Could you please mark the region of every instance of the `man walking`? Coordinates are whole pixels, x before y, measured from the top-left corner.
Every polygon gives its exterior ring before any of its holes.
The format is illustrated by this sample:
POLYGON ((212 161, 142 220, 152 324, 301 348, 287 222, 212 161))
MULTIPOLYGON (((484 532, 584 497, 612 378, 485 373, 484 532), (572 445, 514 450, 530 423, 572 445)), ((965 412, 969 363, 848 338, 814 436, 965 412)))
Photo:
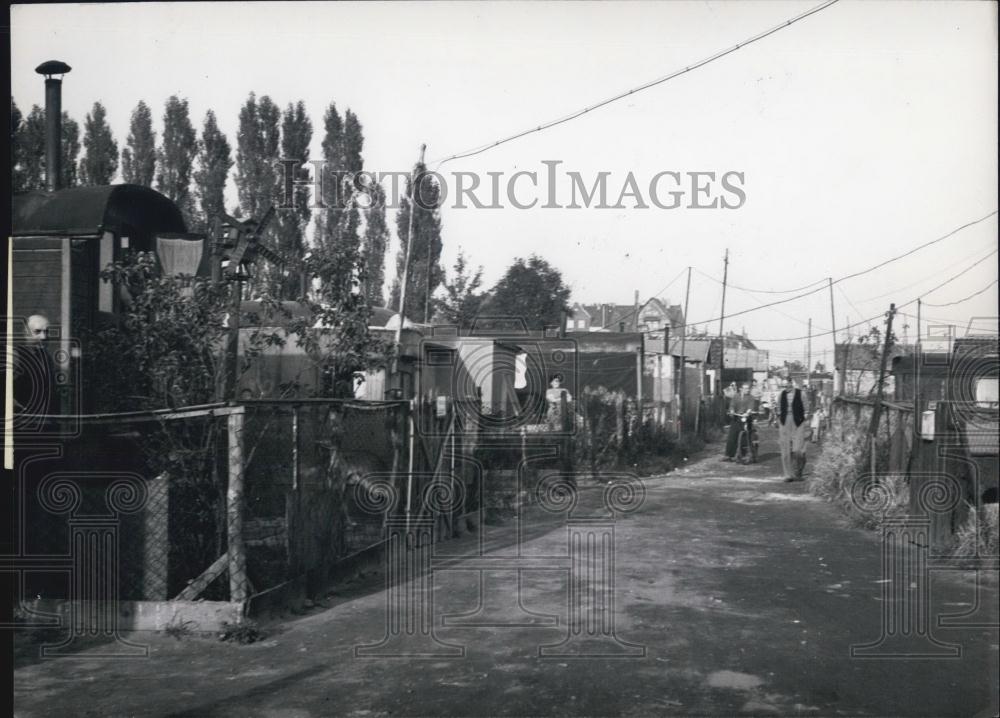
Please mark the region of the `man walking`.
POLYGON ((786 380, 785 389, 781 392, 778 403, 779 441, 784 481, 789 482, 802 480, 805 461, 805 451, 804 430, 809 412, 805 394, 789 376, 786 380))

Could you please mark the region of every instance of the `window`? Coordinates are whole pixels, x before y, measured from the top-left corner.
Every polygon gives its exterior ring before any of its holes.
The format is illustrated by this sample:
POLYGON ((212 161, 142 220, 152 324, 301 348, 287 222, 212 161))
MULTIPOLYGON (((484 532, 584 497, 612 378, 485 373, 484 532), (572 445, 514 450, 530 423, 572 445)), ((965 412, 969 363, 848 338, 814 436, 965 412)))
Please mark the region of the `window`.
POLYGON ((1000 390, 1000 380, 996 377, 984 377, 976 380, 975 385, 975 398, 977 406, 987 408, 997 408, 1000 404, 1000 396, 998 396, 998 390, 1000 390))

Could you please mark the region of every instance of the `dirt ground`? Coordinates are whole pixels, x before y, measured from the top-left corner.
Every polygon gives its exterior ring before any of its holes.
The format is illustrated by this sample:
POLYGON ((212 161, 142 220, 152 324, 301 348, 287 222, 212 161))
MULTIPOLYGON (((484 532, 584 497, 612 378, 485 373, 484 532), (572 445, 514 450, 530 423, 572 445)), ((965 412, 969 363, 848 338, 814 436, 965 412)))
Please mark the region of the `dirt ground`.
MULTIPOLYGON (((108 661, 85 649, 72 657, 42 661, 30 655, 15 672, 15 705, 19 716, 438 716, 992 716, 997 714, 998 650, 997 595, 992 583, 978 590, 974 571, 935 570, 916 582, 898 566, 884 573, 881 536, 850 527, 836 509, 808 495, 802 483, 783 484, 773 436, 765 430, 760 464, 748 468, 719 461, 717 445, 670 474, 643 479, 645 498, 640 510, 615 517, 613 575, 588 577, 608 589, 614 605, 598 605, 583 627, 618 638, 597 644, 603 655, 540 655, 540 646, 557 646, 567 638, 568 563, 550 558, 567 555, 566 517, 532 508, 519 525, 483 526, 482 549, 476 536, 438 545, 432 577, 434 638, 427 657, 357 657, 355 647, 379 643, 387 632, 387 599, 381 575, 339 587, 309 613, 273 623, 265 640, 248 645, 222 643, 212 637, 131 634, 128 639, 149 645, 149 658, 108 661), (878 642, 885 626, 898 629, 879 650, 906 656, 852 658, 851 646, 878 642), (937 626, 940 615, 970 613, 965 626, 937 626), (958 656, 922 658, 915 654, 946 651, 939 644, 956 645, 958 656), (523 570, 493 568, 506 559, 523 570), (929 584, 930 605, 918 595, 929 584)), ((583 484, 575 515, 600 515, 601 484, 583 484)), ((34 649, 29 637, 19 636, 23 649, 34 649)))

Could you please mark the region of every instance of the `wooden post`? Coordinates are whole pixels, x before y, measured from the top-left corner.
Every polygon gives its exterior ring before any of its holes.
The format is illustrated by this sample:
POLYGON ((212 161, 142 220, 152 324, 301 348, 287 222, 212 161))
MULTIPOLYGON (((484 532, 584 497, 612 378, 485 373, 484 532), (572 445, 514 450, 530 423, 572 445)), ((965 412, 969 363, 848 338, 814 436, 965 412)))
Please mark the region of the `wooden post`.
MULTIPOLYGON (((400 295, 398 308, 399 318, 399 325, 396 329, 395 336, 396 349, 392 367, 392 381, 396 384, 395 389, 402 389, 402 378, 399 372, 399 361, 401 353, 401 337, 405 314, 405 303, 408 280, 408 272, 411 253, 412 239, 414 228, 415 204, 414 199, 415 195, 416 175, 414 172, 411 176, 410 191, 410 212, 408 220, 408 230, 405 247, 403 268, 400 286, 400 295)), ((423 165, 426 146, 421 144, 419 164, 423 165)))
POLYGON ((895 304, 892 302, 889 309, 882 355, 881 357, 880 366, 875 402, 872 413, 872 418, 868 434, 874 438, 877 434, 877 430, 881 411, 881 407, 883 399, 885 374, 889 351, 891 344, 893 318, 895 313, 895 304))
POLYGON ((685 409, 687 404, 686 393, 686 343, 687 325, 689 306, 689 298, 692 267, 688 266, 688 272, 684 308, 684 323, 682 327, 680 369, 680 379, 679 410, 678 415, 680 419, 678 426, 678 437, 684 429, 684 423, 686 420, 685 409))
POLYGON ((230 582, 230 602, 243 603, 247 598, 246 557, 243 535, 244 470, 243 443, 244 411, 235 411, 228 416, 228 458, 227 523, 228 562, 230 582))
POLYGON ((639 417, 641 422, 641 418, 643 414, 642 410, 643 394, 642 390, 643 372, 643 352, 641 346, 636 353, 636 382, 637 380, 636 397, 639 417))
POLYGON ((223 401, 234 401, 237 397, 239 354, 239 331, 242 288, 242 282, 239 278, 232 282, 232 292, 229 322, 229 330, 227 342, 226 371, 223 401))
POLYGON ((411 400, 408 415, 408 462, 405 511, 407 531, 409 531, 412 503, 412 491, 414 460, 414 448, 415 437, 413 413, 415 400, 411 400))

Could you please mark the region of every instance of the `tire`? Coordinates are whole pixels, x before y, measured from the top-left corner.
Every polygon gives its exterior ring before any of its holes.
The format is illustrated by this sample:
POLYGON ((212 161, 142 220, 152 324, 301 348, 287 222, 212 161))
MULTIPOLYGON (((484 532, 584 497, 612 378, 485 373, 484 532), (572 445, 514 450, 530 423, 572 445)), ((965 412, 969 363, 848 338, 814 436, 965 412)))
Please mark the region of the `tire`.
POLYGON ((737 456, 740 463, 747 464, 751 462, 751 457, 752 449, 749 437, 748 432, 744 430, 739 434, 738 441, 737 456))

